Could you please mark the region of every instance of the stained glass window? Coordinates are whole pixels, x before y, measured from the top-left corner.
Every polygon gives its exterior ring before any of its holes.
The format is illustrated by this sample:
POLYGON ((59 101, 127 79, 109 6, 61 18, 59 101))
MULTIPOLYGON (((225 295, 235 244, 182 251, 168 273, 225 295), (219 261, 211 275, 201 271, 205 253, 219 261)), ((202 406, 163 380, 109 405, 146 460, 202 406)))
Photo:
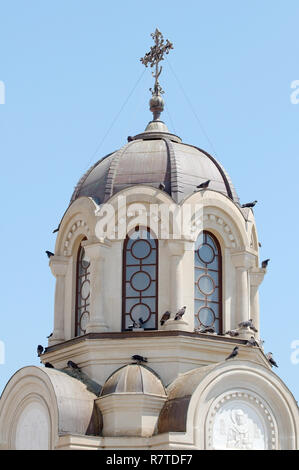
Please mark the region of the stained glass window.
POLYGON ((222 263, 220 246, 216 238, 211 233, 203 231, 199 236, 196 242, 194 258, 195 272, 195 328, 208 327, 213 327, 217 333, 222 333, 222 290, 221 285, 222 263))
POLYGON ((123 256, 123 313, 122 330, 128 330, 133 325, 141 327, 145 329, 157 329, 157 307, 158 297, 157 293, 158 261, 158 242, 148 228, 137 228, 129 234, 124 243, 123 256))
POLYGON ((80 336, 86 333, 86 326, 89 320, 90 296, 90 262, 86 256, 85 252, 84 247, 80 246, 78 253, 77 262, 77 272, 76 295, 76 316, 75 335, 80 336))

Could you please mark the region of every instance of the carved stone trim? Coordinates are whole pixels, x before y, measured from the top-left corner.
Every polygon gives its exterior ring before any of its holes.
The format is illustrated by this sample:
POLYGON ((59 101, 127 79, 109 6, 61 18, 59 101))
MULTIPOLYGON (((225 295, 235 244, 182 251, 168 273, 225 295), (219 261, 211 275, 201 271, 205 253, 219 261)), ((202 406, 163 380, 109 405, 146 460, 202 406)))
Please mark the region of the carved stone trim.
MULTIPOLYGON (((193 221, 191 228, 191 231, 194 232, 198 230, 198 226, 202 225, 202 226, 204 230, 208 230, 209 228, 209 223, 207 222, 212 222, 212 224, 215 224, 219 226, 221 232, 225 232, 226 236, 229 241, 229 247, 232 248, 237 248, 237 241, 229 224, 225 222, 224 218, 221 217, 214 214, 204 214, 203 216, 203 220, 201 221, 197 220, 193 221)), ((205 210, 204 207, 203 210, 205 210)))
POLYGON ((76 221, 75 220, 71 227, 66 236, 66 238, 64 242, 64 250, 63 255, 66 256, 70 256, 71 254, 71 248, 72 244, 71 241, 76 231, 81 227, 82 227, 84 232, 87 237, 90 235, 90 229, 85 221, 81 219, 80 219, 76 221))
POLYGON ((206 449, 213 449, 213 433, 215 418, 218 411, 227 403, 240 401, 252 408, 263 421, 268 433, 267 437, 268 443, 268 449, 274 450, 278 448, 278 440, 276 423, 272 413, 264 400, 252 391, 246 390, 236 390, 224 393, 215 400, 211 406, 206 421, 206 449))

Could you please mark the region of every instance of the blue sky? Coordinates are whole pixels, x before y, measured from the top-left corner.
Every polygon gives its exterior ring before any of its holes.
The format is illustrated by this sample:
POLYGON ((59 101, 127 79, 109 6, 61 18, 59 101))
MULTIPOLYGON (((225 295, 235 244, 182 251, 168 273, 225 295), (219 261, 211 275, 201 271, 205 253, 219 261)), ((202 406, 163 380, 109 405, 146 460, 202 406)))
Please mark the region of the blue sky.
POLYGON ((92 163, 126 143, 126 138, 143 130, 151 116, 148 110, 149 91, 152 81, 149 69, 141 77, 143 67, 139 60, 152 44, 150 34, 157 26, 176 46, 165 65, 160 81, 164 89, 167 108, 163 116, 168 126, 187 142, 203 148, 217 157, 229 172, 242 202, 258 200, 255 213, 261 245, 261 259, 271 258, 267 275, 260 289, 261 329, 266 351, 272 351, 280 367, 276 371, 299 400, 299 366, 291 363, 291 342, 299 339, 298 316, 298 252, 299 106, 290 102, 292 80, 299 80, 299 2, 288 0, 284 2, 222 0, 202 1, 110 1, 72 0, 32 1, 1 0, 0 5, 0 79, 6 86, 6 103, 0 106, 1 208, 1 283, 0 338, 6 346, 5 364, 0 366, 0 392, 12 374, 22 366, 39 363, 36 357, 36 344, 46 344, 45 337, 52 331, 54 290, 54 282, 44 250, 54 250, 55 236, 52 232, 57 226, 68 204, 73 188, 82 174, 92 163))

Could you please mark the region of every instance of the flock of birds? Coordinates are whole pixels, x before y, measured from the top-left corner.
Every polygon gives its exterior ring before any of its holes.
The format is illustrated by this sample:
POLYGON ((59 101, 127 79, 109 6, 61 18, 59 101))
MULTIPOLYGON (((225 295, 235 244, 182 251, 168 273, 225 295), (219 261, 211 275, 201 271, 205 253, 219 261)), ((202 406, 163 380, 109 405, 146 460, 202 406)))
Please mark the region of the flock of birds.
MULTIPOLYGON (((248 329, 248 328, 257 334, 258 331, 254 325, 252 318, 247 321, 243 321, 238 324, 238 329, 230 330, 223 334, 235 337, 239 336, 241 330, 248 329)), ((223 336, 224 335, 216 332, 215 328, 213 326, 209 327, 201 327, 194 330, 196 333, 205 334, 211 334, 223 336)), ((246 343, 247 346, 256 347, 262 347, 263 341, 261 340, 257 341, 253 335, 246 343)), ((145 363, 149 360, 142 356, 136 354, 130 358, 138 364, 145 363)), ((175 321, 181 320, 186 310, 186 306, 184 306, 178 310, 174 316, 175 321)), ((268 361, 271 365, 271 367, 279 367, 273 357, 273 354, 270 352, 265 355, 268 361)), ((167 311, 161 316, 160 325, 164 325, 171 317, 171 312, 167 311)), ((134 319, 133 324, 129 326, 129 329, 135 328, 141 328, 144 323, 143 319, 140 317, 137 323, 134 319)), ((233 350, 225 360, 233 359, 239 354, 239 346, 235 346, 233 350)), ((44 347, 41 345, 37 345, 37 354, 39 358, 44 353, 44 347)), ((67 366, 72 369, 81 370, 73 361, 68 361, 67 366)), ((55 368, 52 364, 47 361, 44 365, 48 368, 55 368)), ((52 334, 47 337, 50 338, 52 334)))
MULTIPOLYGON (((207 180, 202 183, 196 186, 195 192, 202 189, 206 189, 209 187, 211 180, 207 180)), ((256 205, 258 201, 256 200, 251 202, 247 203, 241 205, 241 208, 252 208, 256 205)), ((264 269, 266 269, 270 259, 267 259, 262 262, 261 267, 264 269)), ((165 191, 166 187, 164 183, 160 182, 158 187, 160 191, 165 191)), ((55 254, 47 249, 45 252, 46 253, 48 258, 51 258, 55 254)), ((139 325, 138 327, 138 322, 136 322, 136 326, 133 324, 131 328, 138 328, 142 327, 142 322, 140 327, 139 325)), ((53 233, 55 233, 59 231, 60 225, 54 230, 53 229, 53 233)), ((130 135, 128 138, 128 142, 129 142, 134 139, 130 135)), ((261 245, 259 242, 259 246, 261 247, 261 245)), ((140 323, 140 318, 139 321, 140 323)))
MULTIPOLYGON (((247 321, 243 321, 238 324, 239 329, 230 330, 223 334, 233 337, 239 336, 241 329, 248 328, 254 332, 258 331, 253 324, 252 318, 247 321)), ((195 333, 206 334, 217 334, 223 336, 222 334, 217 333, 213 326, 207 327, 202 327, 195 329, 195 333)), ((137 321, 133 319, 132 324, 128 326, 128 330, 137 329, 141 329, 146 322, 140 317, 137 321)), ((263 343, 263 340, 256 341, 255 337, 252 335, 246 344, 253 347, 262 347, 263 343)), ((148 359, 137 354, 130 357, 136 364, 147 363, 148 359)), ((161 316, 160 325, 163 326, 171 317, 171 312, 167 311, 161 316)), ((181 320, 186 310, 186 306, 183 306, 174 316, 174 320, 181 320)), ((279 367, 273 357, 273 353, 269 352, 266 357, 271 366, 271 367, 279 367)), ((233 350, 225 360, 229 360, 238 356, 239 350, 239 346, 235 346, 233 350)), ((195 191, 208 188, 211 181, 210 179, 196 186, 195 191)), ((259 202, 256 200, 245 204, 241 204, 241 208, 252 208, 259 202)), ((67 366, 72 369, 80 371, 79 366, 69 359, 67 366)), ((43 354, 44 350, 42 345, 38 345, 37 352, 38 358, 43 354)), ((265 270, 267 267, 270 259, 262 260, 261 267, 265 270)), ((163 191, 166 189, 165 185, 162 181, 159 185, 159 189, 163 191)), ((48 368, 55 368, 52 364, 47 361, 44 365, 48 368)), ((46 253, 49 259, 55 254, 47 250, 46 253)), ((59 230, 59 227, 52 232, 55 233, 59 230)), ((48 338, 52 337, 52 333, 47 337, 48 338)), ((127 137, 129 142, 131 138, 127 137)))

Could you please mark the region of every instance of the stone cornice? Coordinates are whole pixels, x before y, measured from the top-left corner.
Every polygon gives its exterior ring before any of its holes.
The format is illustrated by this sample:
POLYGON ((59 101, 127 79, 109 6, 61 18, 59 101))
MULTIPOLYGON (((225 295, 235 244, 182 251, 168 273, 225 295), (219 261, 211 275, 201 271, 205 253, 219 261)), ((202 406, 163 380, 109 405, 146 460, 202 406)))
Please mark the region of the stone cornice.
POLYGON ((60 256, 54 255, 56 256, 51 256, 49 263, 49 265, 54 276, 64 276, 66 273, 68 268, 69 262, 69 258, 64 256, 60 256))
POLYGON ((238 267, 246 269, 253 268, 255 265, 256 260, 256 256, 251 253, 252 252, 245 251, 242 251, 238 252, 232 252, 232 261, 237 269, 238 267))

